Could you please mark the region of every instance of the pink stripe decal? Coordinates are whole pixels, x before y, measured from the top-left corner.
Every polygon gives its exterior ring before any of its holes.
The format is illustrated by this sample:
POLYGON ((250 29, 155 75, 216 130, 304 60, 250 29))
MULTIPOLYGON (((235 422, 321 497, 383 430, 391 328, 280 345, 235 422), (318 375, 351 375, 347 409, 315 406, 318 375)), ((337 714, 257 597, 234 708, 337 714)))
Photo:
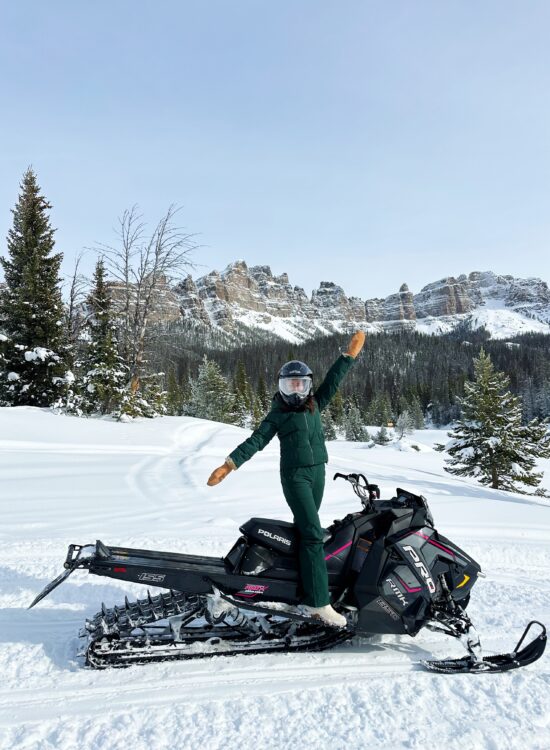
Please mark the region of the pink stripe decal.
POLYGON ((456 557, 455 553, 437 542, 434 541, 429 537, 425 535, 420 532, 413 532, 417 535, 423 538, 429 542, 431 544, 438 547, 453 557, 456 557))
POLYGON ((422 590, 422 588, 420 587, 411 588, 407 586, 407 584, 398 576, 396 576, 405 589, 408 593, 417 593, 417 592, 422 590))
POLYGON ((351 540, 338 549, 324 557, 325 561, 335 556, 340 552, 352 545, 352 540, 351 540))

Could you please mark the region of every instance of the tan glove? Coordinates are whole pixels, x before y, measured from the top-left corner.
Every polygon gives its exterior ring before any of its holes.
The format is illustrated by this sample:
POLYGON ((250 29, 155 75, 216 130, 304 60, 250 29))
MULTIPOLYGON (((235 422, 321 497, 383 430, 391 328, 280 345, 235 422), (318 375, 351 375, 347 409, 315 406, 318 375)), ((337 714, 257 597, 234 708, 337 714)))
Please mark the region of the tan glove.
POLYGON ((357 331, 353 336, 350 342, 348 349, 346 353, 355 359, 362 349, 365 341, 365 333, 362 331, 357 331))
POLYGON ((207 486, 213 486, 218 484, 235 468, 226 461, 224 464, 214 470, 211 474, 207 482, 207 486))

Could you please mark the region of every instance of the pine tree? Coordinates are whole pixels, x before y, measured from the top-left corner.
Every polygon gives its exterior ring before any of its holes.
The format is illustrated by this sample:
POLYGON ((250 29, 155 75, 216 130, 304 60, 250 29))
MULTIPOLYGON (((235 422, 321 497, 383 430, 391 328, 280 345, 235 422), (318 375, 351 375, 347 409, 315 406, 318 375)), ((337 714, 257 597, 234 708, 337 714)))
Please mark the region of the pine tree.
POLYGON ((376 395, 372 400, 368 407, 366 415, 367 423, 373 425, 386 425, 390 422, 392 417, 391 403, 387 393, 383 392, 376 395))
POLYGON ((535 400, 537 415, 542 419, 550 417, 550 383, 547 381, 538 388, 535 400))
POLYGON ((464 399, 460 399, 462 415, 449 435, 451 439, 444 448, 449 454, 446 471, 459 476, 473 476, 482 484, 498 489, 525 493, 524 486, 535 487, 539 485, 543 473, 534 472, 537 457, 550 457, 550 436, 547 431, 547 426, 535 419, 523 426, 521 422, 521 400, 508 391, 509 379, 504 373, 495 371, 490 356, 482 349, 478 358, 474 360, 475 381, 466 383, 464 399))
POLYGON ((269 410, 271 403, 271 398, 268 391, 264 375, 260 373, 258 381, 257 394, 257 398, 259 402, 260 407, 265 416, 269 410))
MULTIPOLYGON (((0 383, 2 376, 7 361, 5 351, 6 346, 9 341, 8 337, 1 333, 0 334, 0 383)), ((6 405, 4 404, 0 402, 0 405, 6 405)))
POLYGON ((401 395, 398 400, 398 415, 404 413, 402 412, 406 411, 410 412, 411 408, 410 407, 410 402, 405 396, 401 395))
POLYGON ((251 413, 252 427, 256 429, 269 411, 271 404, 271 398, 268 393, 264 375, 261 372, 258 379, 258 384, 255 395, 251 390, 252 398, 252 404, 251 413))
POLYGON ((186 379, 180 382, 179 387, 181 395, 181 408, 179 412, 180 415, 188 414, 188 406, 190 402, 191 396, 191 380, 188 376, 186 379))
POLYGON ((119 411, 114 413, 120 420, 126 416, 133 417, 138 417, 153 418, 167 414, 167 393, 164 387, 165 374, 162 371, 149 374, 143 374, 140 380, 140 385, 139 390, 134 390, 130 384, 123 391, 123 398, 119 411))
POLYGON ((382 425, 378 431, 373 438, 374 442, 378 445, 385 445, 391 442, 391 438, 385 425, 382 425))
POLYGON ((262 405, 259 397, 257 395, 254 399, 252 413, 252 425, 255 430, 259 425, 266 415, 266 411, 262 407, 262 405))
POLYGON ((414 396, 411 401, 410 413, 413 421, 413 427, 416 429, 424 429, 424 417, 420 401, 417 396, 414 396))
POLYGON ((63 321, 64 312, 60 288, 61 280, 59 275, 62 253, 54 253, 54 231, 51 227, 48 214, 51 206, 40 192, 35 173, 29 166, 23 177, 20 194, 13 215, 13 224, 8 233, 7 242, 9 258, 0 258, 4 272, 6 285, 0 292, 0 326, 7 338, 3 343, 3 370, 0 374, 0 401, 12 405, 50 406, 71 387, 74 377, 66 366, 67 351, 63 321))
POLYGON ((205 356, 198 370, 197 378, 191 381, 191 394, 185 412, 190 416, 226 423, 234 423, 235 418, 233 393, 227 381, 222 374, 219 365, 205 356))
POLYGON ((344 399, 339 389, 334 396, 328 408, 329 408, 334 425, 338 427, 343 427, 345 418, 344 405, 344 399))
POLYGON ((178 416, 182 414, 183 402, 183 397, 182 390, 178 382, 175 370, 174 368, 170 368, 167 379, 167 386, 166 409, 168 414, 172 416, 178 416))
POLYGON ((111 309, 111 304, 105 276, 105 268, 103 260, 99 259, 96 264, 93 280, 93 286, 88 299, 90 314, 88 326, 89 343, 81 365, 84 375, 81 382, 82 399, 81 407, 85 414, 114 414, 118 416, 122 413, 134 414, 137 406, 128 406, 133 400, 128 390, 129 371, 119 355, 111 309))
POLYGON ((412 416, 408 410, 404 410, 399 416, 396 423, 395 430, 397 435, 400 440, 406 435, 410 435, 414 430, 414 421, 412 416))
POLYGON ((326 409, 321 412, 321 419, 323 427, 324 436, 327 441, 336 440, 337 436, 333 419, 331 414, 330 409, 326 409))
POLYGON ((344 426, 345 430, 345 438, 350 441, 365 442, 370 439, 369 433, 364 426, 359 408, 353 403, 350 406, 345 418, 344 426))
POLYGON ((245 367, 243 362, 239 360, 233 381, 234 403, 234 421, 238 426, 245 427, 249 426, 253 408, 253 397, 251 387, 247 377, 245 367))

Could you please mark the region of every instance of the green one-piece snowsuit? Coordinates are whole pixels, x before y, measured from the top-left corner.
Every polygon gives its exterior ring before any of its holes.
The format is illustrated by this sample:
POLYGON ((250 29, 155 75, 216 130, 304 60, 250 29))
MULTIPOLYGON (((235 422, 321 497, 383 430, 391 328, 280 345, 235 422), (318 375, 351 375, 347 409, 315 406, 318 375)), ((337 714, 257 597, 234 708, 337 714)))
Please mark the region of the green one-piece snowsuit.
POLYGON ((315 408, 313 412, 304 407, 290 411, 278 393, 273 398, 271 410, 251 436, 237 447, 229 456, 237 469, 265 446, 277 434, 279 438, 281 451, 280 474, 284 496, 294 515, 294 522, 300 533, 299 556, 302 585, 304 592, 304 604, 316 607, 324 606, 330 603, 327 572, 323 547, 323 533, 319 519, 318 511, 322 501, 325 479, 325 464, 328 460, 320 413, 330 402, 354 361, 350 355, 341 355, 332 366, 314 395, 315 408))

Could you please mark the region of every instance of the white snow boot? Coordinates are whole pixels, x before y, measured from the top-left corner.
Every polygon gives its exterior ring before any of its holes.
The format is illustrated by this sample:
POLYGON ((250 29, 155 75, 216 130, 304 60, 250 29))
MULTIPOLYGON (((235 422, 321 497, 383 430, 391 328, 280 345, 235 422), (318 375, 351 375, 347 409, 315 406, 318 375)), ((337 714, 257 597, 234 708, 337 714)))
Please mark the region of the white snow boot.
POLYGON ((322 607, 314 607, 306 605, 301 605, 297 608, 301 613, 310 617, 317 619, 330 626, 338 628, 344 628, 347 624, 346 618, 334 610, 332 606, 329 604, 322 607))

